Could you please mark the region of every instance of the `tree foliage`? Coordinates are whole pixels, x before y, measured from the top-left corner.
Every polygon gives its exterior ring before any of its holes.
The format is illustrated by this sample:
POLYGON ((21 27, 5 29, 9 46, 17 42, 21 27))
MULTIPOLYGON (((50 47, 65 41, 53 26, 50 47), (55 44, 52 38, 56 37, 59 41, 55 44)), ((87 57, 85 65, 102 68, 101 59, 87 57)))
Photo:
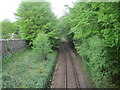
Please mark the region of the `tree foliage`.
POLYGON ((50 33, 51 36, 50 37, 52 36, 54 39, 54 33, 55 35, 54 30, 56 21, 57 22, 56 18, 52 12, 50 8, 50 3, 48 2, 22 2, 19 7, 16 14, 14 15, 18 16, 18 26, 20 30, 20 32, 21 38, 29 40, 30 44, 29 42, 30 46, 32 44, 34 39, 36 38, 38 33, 41 32, 48 33, 46 34, 50 33))
POLYGON ((120 3, 118 2, 76 2, 73 8, 70 9, 70 13, 64 18, 66 18, 66 22, 65 27, 69 28, 68 31, 69 31, 68 36, 70 36, 72 33, 72 37, 69 37, 69 39, 72 39, 73 43, 74 43, 75 47, 80 54, 81 55, 83 56, 83 59, 88 68, 89 67, 92 74, 92 77, 95 82, 97 87, 112 87, 117 86, 120 82, 118 76, 120 76, 119 56, 117 55, 119 54, 118 49, 120 48, 120 44, 118 40, 120 39, 119 37, 120 31, 120 12, 119 14, 120 3))
POLYGON ((16 27, 14 23, 7 19, 6 19, 1 22, 2 24, 2 38, 5 39, 10 38, 10 35, 8 34, 12 33, 16 33, 16 27))

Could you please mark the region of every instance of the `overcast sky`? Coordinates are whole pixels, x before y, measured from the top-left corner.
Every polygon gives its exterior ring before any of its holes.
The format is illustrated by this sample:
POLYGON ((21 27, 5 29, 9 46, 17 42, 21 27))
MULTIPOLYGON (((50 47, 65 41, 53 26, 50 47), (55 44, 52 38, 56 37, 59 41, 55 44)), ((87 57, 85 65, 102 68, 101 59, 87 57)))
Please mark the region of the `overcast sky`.
POLYGON ((12 20, 13 22, 14 20, 14 13, 18 7, 21 1, 22 0, 1 0, 0 3, 0 21, 2 21, 2 20, 7 18, 12 20))
MULTIPOLYGON (((16 12, 18 7, 19 7, 19 5, 21 2, 21 0, 1 0, 0 3, 0 21, 1 21, 7 18, 11 20, 11 21, 15 21, 14 11, 15 12, 16 12)), ((74 1, 75 3, 75 0, 47 0, 50 1, 52 3, 52 7, 51 5, 53 11, 57 17, 59 17, 63 15, 64 13, 64 9, 65 11, 64 5, 67 5, 72 6, 73 5, 72 2, 74 1)))

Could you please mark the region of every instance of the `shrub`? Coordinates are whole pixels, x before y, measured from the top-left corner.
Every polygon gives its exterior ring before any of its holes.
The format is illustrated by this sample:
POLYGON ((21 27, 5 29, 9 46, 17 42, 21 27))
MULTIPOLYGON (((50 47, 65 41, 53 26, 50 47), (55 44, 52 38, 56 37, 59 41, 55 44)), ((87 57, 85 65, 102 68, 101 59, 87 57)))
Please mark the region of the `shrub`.
POLYGON ((109 83, 106 82, 109 82, 111 81, 111 73, 113 73, 113 71, 117 70, 117 68, 114 68, 114 65, 113 67, 115 70, 113 70, 111 65, 110 66, 110 62, 112 65, 113 61, 109 60, 109 59, 106 54, 107 54, 107 52, 105 46, 101 40, 101 39, 96 36, 92 37, 91 37, 86 40, 87 41, 83 43, 80 47, 81 48, 77 48, 77 49, 82 56, 84 57, 83 60, 85 64, 86 64, 90 71, 92 75, 92 79, 93 79, 96 85, 96 87, 115 87, 112 85, 110 86, 109 83), (102 86, 100 85, 104 84, 106 85, 102 86))
POLYGON ((37 59, 38 61, 38 59, 41 60, 43 59, 44 60, 48 59, 47 58, 48 53, 51 51, 52 51, 51 48, 50 41, 48 39, 47 35, 43 33, 39 33, 35 40, 33 42, 33 51, 35 52, 35 56, 37 59))

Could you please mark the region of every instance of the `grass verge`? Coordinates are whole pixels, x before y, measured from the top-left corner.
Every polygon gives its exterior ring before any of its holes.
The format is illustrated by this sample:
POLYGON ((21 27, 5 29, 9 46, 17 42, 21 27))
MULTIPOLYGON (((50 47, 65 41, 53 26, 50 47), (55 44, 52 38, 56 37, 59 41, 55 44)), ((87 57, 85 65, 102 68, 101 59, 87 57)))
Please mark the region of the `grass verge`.
POLYGON ((53 72, 54 66, 56 62, 56 60, 57 52, 55 52, 49 53, 48 58, 48 60, 39 60, 39 61, 35 59, 33 55, 34 55, 33 51, 30 49, 26 49, 17 53, 15 53, 7 57, 2 60, 3 61, 2 64, 2 88, 48 88, 50 84, 51 77, 53 72))

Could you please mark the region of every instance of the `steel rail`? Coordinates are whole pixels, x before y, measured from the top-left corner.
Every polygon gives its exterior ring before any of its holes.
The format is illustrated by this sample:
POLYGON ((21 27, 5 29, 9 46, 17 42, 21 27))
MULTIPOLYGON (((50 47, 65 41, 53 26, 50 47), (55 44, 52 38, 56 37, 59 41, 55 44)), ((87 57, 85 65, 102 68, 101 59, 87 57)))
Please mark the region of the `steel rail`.
POLYGON ((70 52, 70 48, 67 42, 66 44, 63 45, 66 47, 66 51, 67 50, 70 57, 70 60, 72 64, 74 76, 75 78, 77 88, 80 88, 80 85, 77 72, 76 73, 75 62, 74 64, 73 59, 70 52))

